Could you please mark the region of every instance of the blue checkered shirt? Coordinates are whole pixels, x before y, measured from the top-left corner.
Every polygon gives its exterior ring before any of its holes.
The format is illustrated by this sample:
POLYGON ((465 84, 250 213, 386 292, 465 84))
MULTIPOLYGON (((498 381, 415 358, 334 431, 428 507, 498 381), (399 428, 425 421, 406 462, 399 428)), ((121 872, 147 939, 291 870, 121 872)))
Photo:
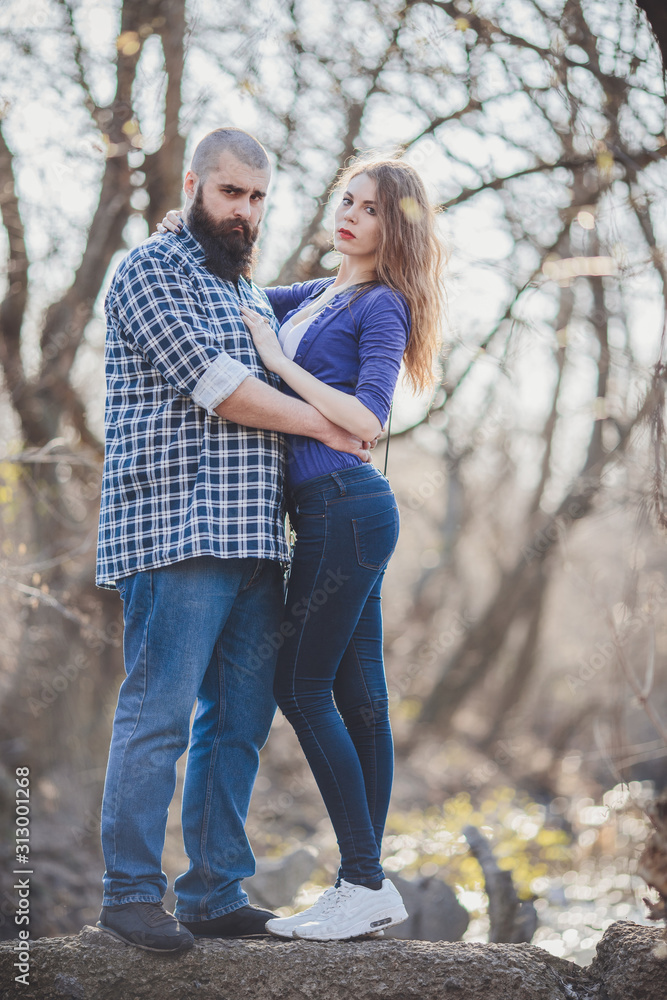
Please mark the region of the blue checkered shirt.
POLYGON ((250 374, 277 388, 280 381, 264 368, 239 312, 242 303, 264 314, 277 330, 276 319, 263 292, 242 278, 235 284, 219 279, 205 267, 202 248, 185 226, 181 235, 166 234, 149 239, 129 252, 119 265, 107 296, 105 455, 98 546, 97 585, 112 589, 115 581, 140 570, 159 567, 202 555, 230 558, 253 557, 287 561, 283 508, 284 444, 280 433, 244 427, 216 415, 215 410, 250 374))

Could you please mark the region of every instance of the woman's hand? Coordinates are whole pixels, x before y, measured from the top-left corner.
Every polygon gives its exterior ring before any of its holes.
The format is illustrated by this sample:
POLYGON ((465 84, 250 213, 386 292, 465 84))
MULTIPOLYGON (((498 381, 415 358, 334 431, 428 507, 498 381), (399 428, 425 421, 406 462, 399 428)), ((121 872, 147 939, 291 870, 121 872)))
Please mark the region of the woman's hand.
POLYGON ((349 451, 350 434, 358 440, 352 452, 357 453, 360 446, 365 442, 369 442, 368 448, 363 448, 360 454, 363 461, 370 461, 370 450, 382 429, 378 417, 354 396, 326 384, 285 356, 277 337, 267 320, 261 314, 242 306, 241 313, 266 368, 278 375, 304 400, 317 409, 329 422, 333 429, 332 433, 347 432, 348 445, 342 444, 340 438, 336 444, 331 444, 327 438, 314 435, 336 450, 349 451))
POLYGON ((251 334, 256 347, 265 366, 269 371, 279 374, 284 365, 286 359, 276 335, 266 319, 255 311, 242 306, 240 310, 244 320, 251 334))
POLYGON ((162 233, 171 232, 176 234, 180 234, 183 224, 183 220, 178 210, 169 210, 161 223, 158 223, 157 228, 158 232, 162 233))

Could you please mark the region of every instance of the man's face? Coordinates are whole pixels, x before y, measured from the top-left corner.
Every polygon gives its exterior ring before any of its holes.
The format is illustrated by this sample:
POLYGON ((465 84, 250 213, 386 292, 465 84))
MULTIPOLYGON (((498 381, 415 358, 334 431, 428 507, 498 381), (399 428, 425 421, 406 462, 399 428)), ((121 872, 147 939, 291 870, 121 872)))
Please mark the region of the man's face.
MULTIPOLYGON (((261 170, 252 167, 239 160, 229 151, 224 151, 220 154, 216 169, 211 171, 201 185, 203 206, 210 217, 217 222, 236 219, 248 222, 254 230, 259 224, 263 214, 266 195, 270 177, 270 169, 261 170)), ((185 177, 184 189, 187 196, 186 213, 194 199, 198 178, 189 170, 185 177)))
POLYGON ((186 176, 184 187, 187 197, 185 217, 191 231, 206 253, 207 267, 221 278, 236 282, 240 276, 250 277, 256 254, 255 244, 257 239, 270 175, 269 169, 259 170, 244 163, 228 152, 222 152, 215 170, 210 171, 206 179, 200 179, 190 171, 186 176))

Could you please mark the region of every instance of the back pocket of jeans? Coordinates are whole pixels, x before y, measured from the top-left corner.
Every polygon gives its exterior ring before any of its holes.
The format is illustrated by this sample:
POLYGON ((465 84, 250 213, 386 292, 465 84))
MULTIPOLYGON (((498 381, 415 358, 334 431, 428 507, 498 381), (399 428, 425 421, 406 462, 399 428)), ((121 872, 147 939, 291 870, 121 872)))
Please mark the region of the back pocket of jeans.
POLYGON ((375 570, 380 570, 386 565, 396 546, 399 532, 399 516, 397 507, 393 506, 382 511, 352 521, 358 562, 363 567, 375 570))

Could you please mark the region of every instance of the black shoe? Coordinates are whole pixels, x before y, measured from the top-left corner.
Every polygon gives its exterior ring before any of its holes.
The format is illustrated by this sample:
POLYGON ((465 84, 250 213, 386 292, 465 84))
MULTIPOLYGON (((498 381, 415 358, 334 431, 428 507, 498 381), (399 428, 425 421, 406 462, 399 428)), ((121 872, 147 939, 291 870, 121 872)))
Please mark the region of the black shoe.
POLYGON ((177 952, 191 948, 194 943, 194 937, 172 914, 164 910, 162 903, 132 902, 114 906, 103 906, 97 923, 98 927, 124 942, 146 950, 162 952, 177 952))
POLYGON ((195 922, 181 921, 182 926, 189 929, 196 937, 219 938, 227 938, 265 936, 269 936, 265 926, 268 920, 278 915, 270 911, 248 904, 220 917, 195 922))

